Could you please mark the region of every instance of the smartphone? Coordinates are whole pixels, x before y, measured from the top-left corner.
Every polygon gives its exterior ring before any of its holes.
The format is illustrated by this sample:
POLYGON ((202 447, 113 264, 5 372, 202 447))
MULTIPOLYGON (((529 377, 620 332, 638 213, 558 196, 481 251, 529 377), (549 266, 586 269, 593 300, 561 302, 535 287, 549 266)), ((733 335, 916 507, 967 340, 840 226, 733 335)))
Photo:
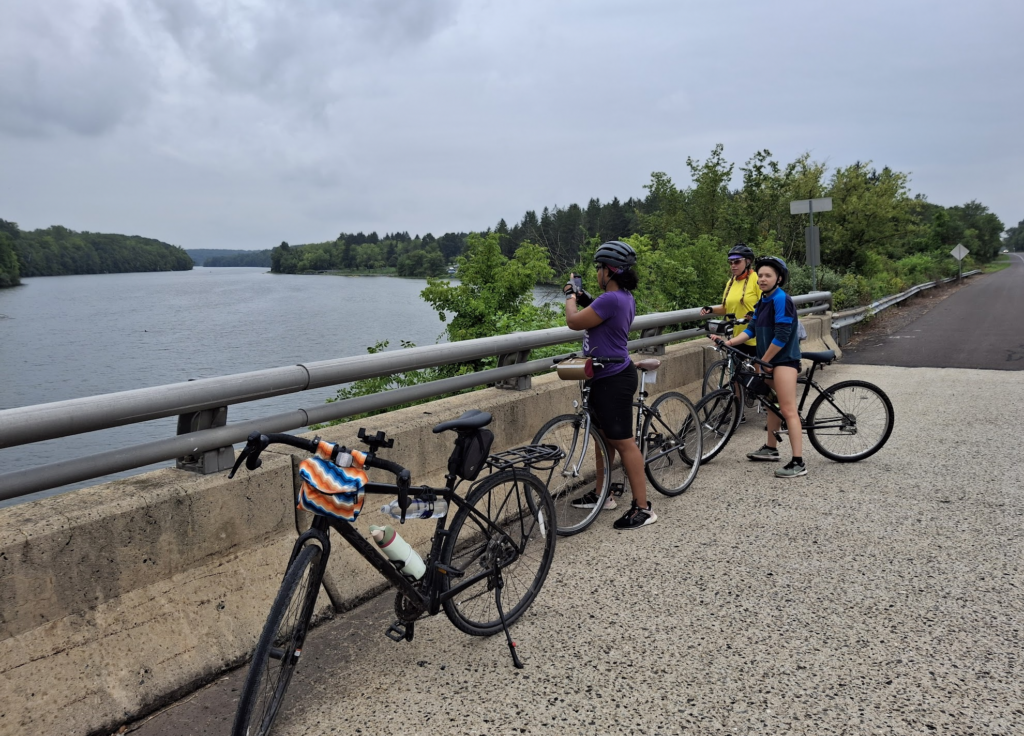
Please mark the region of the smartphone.
POLYGON ((569 280, 575 292, 579 293, 582 289, 582 278, 574 273, 570 273, 570 278, 569 280))

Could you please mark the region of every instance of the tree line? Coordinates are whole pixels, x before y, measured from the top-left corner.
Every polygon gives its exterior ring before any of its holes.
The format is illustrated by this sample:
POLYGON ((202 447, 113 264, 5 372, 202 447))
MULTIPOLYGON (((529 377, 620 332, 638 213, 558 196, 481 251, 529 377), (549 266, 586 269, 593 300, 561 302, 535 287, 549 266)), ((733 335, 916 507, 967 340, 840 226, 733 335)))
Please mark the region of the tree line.
POLYGON ((387 274, 409 277, 437 276, 443 274, 465 248, 467 233, 447 233, 438 238, 429 233, 423 236, 411 237, 407 231, 379 235, 375 232, 350 234, 342 232, 334 241, 293 246, 284 241, 271 252, 271 271, 277 273, 345 272, 352 273, 387 274))
POLYGON ((154 239, 144 237, 73 231, 58 225, 33 231, 22 231, 16 223, 0 220, 0 286, 10 286, 19 283, 22 277, 155 271, 183 271, 192 269, 193 261, 183 249, 154 239))

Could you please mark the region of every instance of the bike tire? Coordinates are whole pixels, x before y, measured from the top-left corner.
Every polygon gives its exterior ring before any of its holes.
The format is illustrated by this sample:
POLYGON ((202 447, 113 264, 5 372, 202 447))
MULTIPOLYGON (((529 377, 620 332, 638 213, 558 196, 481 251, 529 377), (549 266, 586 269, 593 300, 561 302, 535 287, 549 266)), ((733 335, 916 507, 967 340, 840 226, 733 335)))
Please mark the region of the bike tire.
POLYGON ((865 381, 851 380, 838 383, 823 390, 809 408, 806 426, 808 437, 814 448, 823 456, 837 462, 850 462, 862 460, 874 454, 884 446, 891 434, 894 424, 894 411, 890 398, 878 387, 865 381), (822 426, 815 426, 819 422, 823 422, 822 426))
POLYGON ((729 387, 731 378, 727 359, 720 359, 715 361, 709 366, 704 375, 702 383, 702 396, 719 389, 729 387))
POLYGON ((565 453, 565 458, 559 461, 552 473, 548 486, 555 504, 557 532, 560 536, 570 536, 583 531, 595 521, 603 508, 609 494, 612 470, 608 461, 609 456, 606 444, 596 429, 591 425, 587 450, 577 475, 573 473, 582 447, 583 414, 564 414, 551 419, 539 430, 533 439, 533 444, 544 444, 556 446, 565 453), (598 502, 591 508, 575 508, 572 503, 591 491, 595 493, 598 502))
POLYGON ((243 686, 232 730, 232 736, 266 736, 270 731, 284 698, 285 692, 300 658, 304 641, 308 632, 325 566, 322 548, 314 544, 307 544, 299 553, 289 566, 270 611, 250 665, 249 671, 243 686))
MULTIPOLYGON (((442 564, 470 576, 490 567, 496 555, 504 561, 499 565, 503 579, 502 604, 506 624, 510 625, 520 618, 538 594, 550 569, 557 537, 554 504, 544 482, 526 470, 507 470, 488 476, 473 487, 466 498, 468 506, 461 506, 452 521, 440 556, 442 564), (470 512, 470 507, 480 513, 485 521, 470 512)), ((491 635, 502 631, 491 578, 487 577, 441 604, 450 621, 463 632, 476 636, 491 635)), ((459 584, 462 577, 445 576, 444 591, 459 584)))
POLYGON ((676 496, 686 491, 696 478, 702 457, 702 437, 698 415, 694 406, 686 396, 677 392, 666 392, 655 401, 645 415, 642 429, 645 451, 645 474, 657 491, 667 496, 676 496))
POLYGON ((695 407, 702 431, 702 451, 700 462, 707 463, 719 454, 729 442, 737 427, 741 411, 739 400, 731 388, 723 388, 708 394, 700 399, 695 407))

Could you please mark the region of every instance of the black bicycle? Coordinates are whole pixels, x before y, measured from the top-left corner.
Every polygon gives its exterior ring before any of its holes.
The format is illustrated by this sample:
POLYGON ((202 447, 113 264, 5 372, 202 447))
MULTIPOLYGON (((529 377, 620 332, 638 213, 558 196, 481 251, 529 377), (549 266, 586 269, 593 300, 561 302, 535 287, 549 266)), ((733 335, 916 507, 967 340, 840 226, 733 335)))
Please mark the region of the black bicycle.
MULTIPOLYGON (((815 371, 835 361, 835 351, 828 350, 817 352, 803 352, 800 357, 811 361, 812 365, 807 376, 800 376, 797 383, 804 386, 798 405, 803 430, 814 448, 822 455, 837 462, 859 461, 874 454, 884 446, 891 434, 894 424, 894 411, 890 400, 883 390, 873 384, 858 380, 848 380, 823 388, 814 381, 815 371), (804 419, 803 409, 812 386, 817 393, 804 419)), ((736 430, 740 414, 740 401, 732 385, 739 384, 766 411, 774 414, 783 422, 775 438, 781 442, 781 435, 789 431, 763 375, 754 367, 771 365, 716 341, 713 349, 729 354, 740 366, 731 378, 731 387, 716 390, 704 396, 697 406, 703 432, 704 444, 702 463, 712 459, 723 449, 736 430)))
POLYGON ((299 466, 303 484, 298 498, 305 508, 315 507, 312 525, 295 542, 284 577, 260 638, 243 688, 232 732, 233 736, 268 735, 302 652, 331 549, 329 531, 331 527, 397 589, 395 608, 397 619, 385 632, 393 641, 412 640, 417 619, 443 610, 455 627, 470 635, 485 636, 503 631, 515 666, 523 668, 508 628, 524 614, 539 592, 551 566, 556 544, 555 509, 546 486, 529 468, 550 469, 562 456, 556 447, 526 446, 488 456, 492 434, 483 428, 492 421, 489 413, 473 410, 433 428, 433 432, 456 431, 455 449, 449 459, 445 488, 411 486, 409 471, 396 463, 377 457, 378 450, 394 446, 382 431, 371 436, 360 428, 358 436, 370 449, 364 453, 316 439, 309 440, 286 434, 251 434, 229 477, 233 477, 243 460, 250 471, 262 465, 258 455, 271 444, 286 444, 314 454, 299 466), (411 498, 429 503, 446 502, 446 511, 438 517, 428 556, 420 566, 389 559, 349 522, 367 493, 397 496, 403 524, 411 498), (361 469, 379 468, 396 475, 396 484, 369 482, 361 469), (469 486, 464 498, 455 491, 461 480, 473 481, 484 467, 489 472, 469 486), (451 508, 457 509, 448 523, 451 508))
MULTIPOLYGON (((597 518, 611 493, 621 496, 624 492, 624 483, 612 489, 612 470, 607 445, 591 419, 590 382, 580 381, 581 400, 572 402, 577 412, 557 416, 548 421, 534 436, 534 444, 552 445, 560 450, 564 458, 549 479, 549 487, 556 506, 557 532, 562 536, 577 534, 585 529, 597 518), (594 503, 579 504, 580 497, 592 491, 595 497, 594 503)), ((634 439, 644 458, 646 476, 660 493, 667 496, 680 495, 693 483, 699 470, 701 454, 701 433, 698 429, 698 414, 687 397, 677 392, 665 392, 648 407, 646 400, 649 395, 647 387, 655 381, 659 360, 650 357, 634 364, 641 374, 638 398, 632 404, 636 411, 634 439)), ((622 359, 595 357, 589 359, 595 369, 611 363, 621 363, 622 359)))

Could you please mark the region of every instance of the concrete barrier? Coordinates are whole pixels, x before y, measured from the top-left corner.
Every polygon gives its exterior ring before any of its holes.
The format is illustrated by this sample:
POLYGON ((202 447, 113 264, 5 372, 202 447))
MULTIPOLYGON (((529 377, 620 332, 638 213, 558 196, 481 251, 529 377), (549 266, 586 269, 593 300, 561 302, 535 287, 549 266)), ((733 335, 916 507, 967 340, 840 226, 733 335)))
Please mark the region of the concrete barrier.
MULTIPOLYGON (((225 473, 205 477, 167 469, 0 510, 0 736, 34 733, 85 734, 108 730, 152 710, 245 660, 254 646, 282 576, 297 530, 309 522, 294 506, 298 454, 266 453, 263 468, 228 481, 225 473)), ((410 469, 415 483, 442 484, 453 435, 433 435, 431 427, 474 407, 494 414, 495 451, 529 442, 543 423, 556 414, 569 412, 578 386, 550 374, 534 378, 531 390, 520 392, 487 389, 323 430, 322 437, 356 447, 358 426, 383 430, 396 441, 387 455, 410 469)), ((321 613, 349 608, 384 590, 383 581, 365 561, 341 544, 333 546, 321 613)), ((668 347, 655 387, 658 392, 688 387, 694 399, 706 366, 718 356, 701 340, 668 347)), ((804 318, 812 349, 824 349, 829 329, 828 317, 804 318)), ((422 548, 428 540, 434 523, 408 523, 402 535, 422 548)), ((370 502, 357 526, 381 519, 370 502)))

